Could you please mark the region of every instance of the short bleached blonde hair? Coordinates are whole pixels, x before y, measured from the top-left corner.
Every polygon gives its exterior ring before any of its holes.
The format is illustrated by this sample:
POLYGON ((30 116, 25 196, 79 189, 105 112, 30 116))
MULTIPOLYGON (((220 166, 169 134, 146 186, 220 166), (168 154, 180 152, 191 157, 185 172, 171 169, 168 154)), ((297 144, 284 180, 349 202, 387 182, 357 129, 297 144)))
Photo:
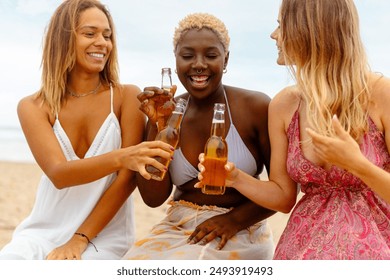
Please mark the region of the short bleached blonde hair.
POLYGON ((177 46, 181 39, 184 34, 188 31, 192 29, 197 29, 199 30, 203 28, 207 28, 214 32, 218 37, 223 46, 225 51, 228 52, 229 48, 230 38, 228 34, 228 31, 225 25, 221 20, 214 16, 210 14, 206 13, 194 13, 188 15, 180 21, 178 25, 175 30, 173 40, 174 50, 176 50, 177 46))

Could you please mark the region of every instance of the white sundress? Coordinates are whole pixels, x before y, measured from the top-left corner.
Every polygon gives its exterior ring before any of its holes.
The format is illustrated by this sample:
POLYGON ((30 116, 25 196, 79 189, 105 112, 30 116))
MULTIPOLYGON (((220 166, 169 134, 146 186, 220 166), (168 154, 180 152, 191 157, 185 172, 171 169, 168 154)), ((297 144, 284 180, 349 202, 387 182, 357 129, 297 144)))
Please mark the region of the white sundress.
MULTIPOLYGON (((116 172, 90 183, 58 190, 46 175, 42 176, 38 188, 35 202, 31 214, 15 229, 11 242, 4 246, 0 253, 0 259, 45 259, 49 252, 68 241, 91 212, 102 195, 116 178, 116 172)), ((134 241, 135 235, 133 200, 131 195, 107 226, 92 240, 98 251, 90 244, 82 255, 82 259, 121 259, 134 241)), ((86 154, 85 159, 106 153, 121 147, 121 129, 117 118, 113 111, 113 90, 111 86, 110 90, 111 98, 111 111, 100 128, 92 144, 86 154)), ((57 116, 53 128, 55 134, 68 161, 79 159, 75 153, 68 137, 63 129, 57 116)))

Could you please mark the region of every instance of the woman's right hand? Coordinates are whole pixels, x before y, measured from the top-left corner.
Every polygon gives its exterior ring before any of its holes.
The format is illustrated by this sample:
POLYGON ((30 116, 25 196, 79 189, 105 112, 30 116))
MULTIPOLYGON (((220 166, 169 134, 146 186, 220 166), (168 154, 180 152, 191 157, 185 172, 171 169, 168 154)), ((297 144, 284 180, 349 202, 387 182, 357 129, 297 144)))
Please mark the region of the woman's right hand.
POLYGON ((137 99, 141 102, 140 109, 149 119, 152 123, 156 123, 159 131, 165 127, 167 120, 171 114, 175 107, 174 95, 177 89, 177 86, 173 85, 170 91, 167 91, 157 87, 148 87, 144 88, 144 91, 137 95, 137 99))
POLYGON ((149 181, 151 178, 151 176, 146 170, 146 165, 151 165, 158 169, 162 171, 166 171, 167 167, 154 158, 156 157, 160 157, 167 160, 171 159, 174 151, 174 147, 164 142, 160 141, 144 141, 137 145, 128 147, 123 149, 125 152, 123 157, 121 157, 122 167, 141 173, 139 174, 149 181))

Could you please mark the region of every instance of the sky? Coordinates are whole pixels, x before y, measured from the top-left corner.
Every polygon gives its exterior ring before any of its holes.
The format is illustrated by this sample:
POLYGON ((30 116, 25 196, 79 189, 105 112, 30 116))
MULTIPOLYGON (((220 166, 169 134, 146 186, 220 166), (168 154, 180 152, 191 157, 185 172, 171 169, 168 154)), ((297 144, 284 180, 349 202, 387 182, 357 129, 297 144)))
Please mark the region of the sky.
MULTIPOLYGON (((141 88, 152 85, 159 85, 161 68, 168 67, 175 68, 172 39, 174 30, 178 22, 189 13, 204 12, 213 14, 226 23, 231 38, 229 63, 223 79, 224 84, 260 91, 272 97, 284 87, 294 82, 285 67, 276 64, 277 51, 274 40, 270 39, 270 34, 276 27, 280 0, 274 0, 114 0, 102 0, 112 14, 117 31, 121 83, 135 84, 141 88)), ((20 99, 35 92, 40 86, 42 40, 45 29, 54 11, 63 0, 0 0, 0 51, 1 55, 0 64, 0 126, 19 126, 16 111, 17 104, 20 99)), ((390 24, 390 0, 355 0, 359 12, 362 36, 372 69, 390 77, 390 34, 387 29, 390 24)), ((177 94, 184 92, 175 74, 173 74, 173 82, 179 86, 177 94)))

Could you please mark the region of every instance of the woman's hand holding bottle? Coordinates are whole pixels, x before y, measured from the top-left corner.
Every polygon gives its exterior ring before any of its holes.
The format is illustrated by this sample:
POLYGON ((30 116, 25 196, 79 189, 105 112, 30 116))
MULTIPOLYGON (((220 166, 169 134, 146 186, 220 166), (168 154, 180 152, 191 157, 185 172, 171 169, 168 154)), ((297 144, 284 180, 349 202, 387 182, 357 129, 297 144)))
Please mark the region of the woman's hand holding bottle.
POLYGON ((137 96, 141 103, 140 110, 148 116, 149 120, 157 125, 158 131, 161 131, 166 125, 168 119, 172 112, 175 108, 175 102, 173 98, 178 86, 172 85, 171 69, 167 67, 161 69, 161 88, 155 87, 147 87, 137 96))
MULTIPOLYGON (((233 162, 227 162, 225 165, 226 174, 225 185, 227 187, 234 187, 235 184, 238 178, 239 172, 240 172, 238 168, 237 169, 233 162)), ((204 165, 203 166, 205 156, 202 152, 199 156, 199 161, 198 168, 199 172, 198 177, 199 182, 198 182, 193 186, 196 188, 202 188, 204 184, 203 180, 204 176, 203 175, 206 169, 204 165)))
POLYGON ((172 152, 174 151, 174 147, 162 141, 145 141, 137 145, 132 146, 119 150, 123 155, 119 157, 120 161, 120 165, 124 168, 139 172, 141 176, 148 180, 151 179, 151 175, 146 171, 146 166, 152 166, 161 171, 165 172, 167 169, 165 165, 157 160, 155 158, 162 158, 166 160, 170 160, 172 156, 172 152))
POLYGON ((159 131, 165 127, 167 120, 171 114, 175 107, 174 95, 178 86, 173 85, 170 91, 168 91, 158 87, 147 87, 137 96, 140 102, 141 102, 140 109, 149 119, 152 122, 157 124, 159 131))

